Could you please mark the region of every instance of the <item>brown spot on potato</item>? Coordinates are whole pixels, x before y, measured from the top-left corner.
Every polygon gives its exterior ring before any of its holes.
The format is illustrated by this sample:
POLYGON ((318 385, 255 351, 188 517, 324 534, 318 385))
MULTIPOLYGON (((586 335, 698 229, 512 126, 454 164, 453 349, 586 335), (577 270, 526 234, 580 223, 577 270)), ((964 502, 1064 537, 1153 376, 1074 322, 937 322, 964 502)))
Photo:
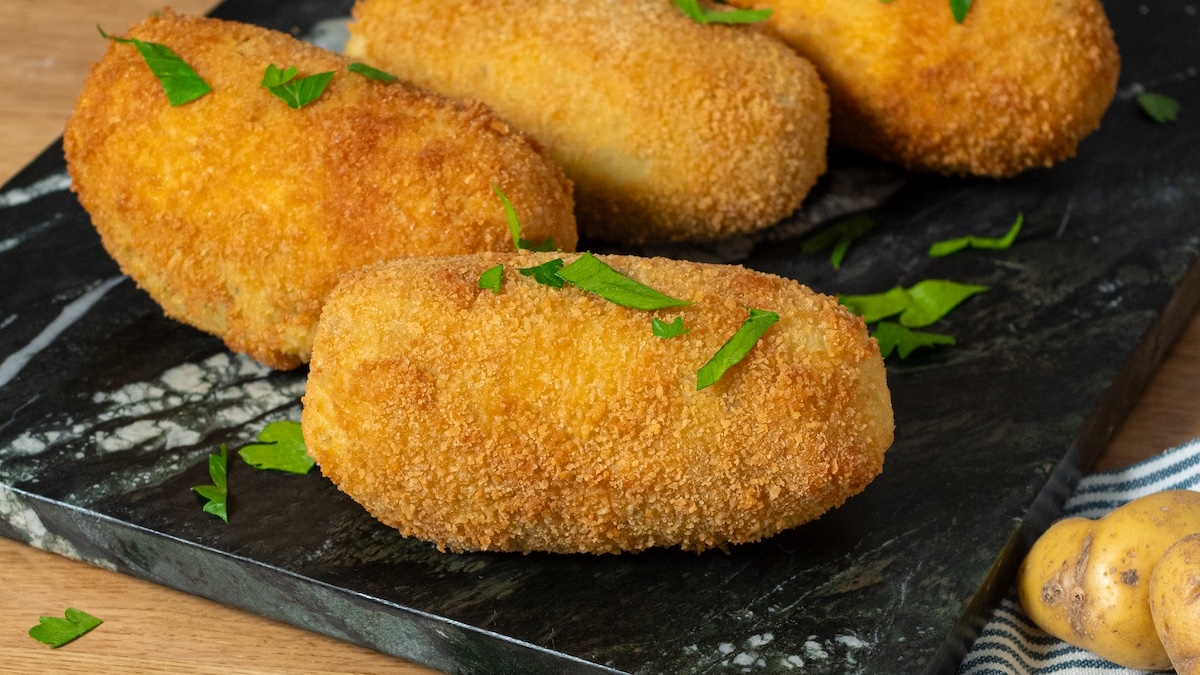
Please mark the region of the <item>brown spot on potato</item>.
POLYGON ((1136 586, 1140 579, 1140 575, 1136 569, 1130 569, 1121 573, 1121 579, 1124 584, 1131 586, 1136 586))

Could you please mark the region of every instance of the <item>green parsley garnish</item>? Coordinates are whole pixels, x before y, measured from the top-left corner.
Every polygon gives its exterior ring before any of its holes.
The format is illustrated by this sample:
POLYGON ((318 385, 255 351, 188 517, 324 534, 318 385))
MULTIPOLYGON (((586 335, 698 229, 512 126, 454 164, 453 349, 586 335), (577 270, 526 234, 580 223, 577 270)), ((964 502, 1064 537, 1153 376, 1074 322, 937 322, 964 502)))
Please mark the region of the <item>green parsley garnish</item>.
POLYGON ((284 101, 293 109, 298 109, 314 101, 319 98, 333 77, 334 71, 315 74, 296 79, 297 70, 294 66, 290 66, 285 69, 280 69, 273 64, 269 64, 266 69, 261 84, 277 97, 284 101))
POLYGON ((261 444, 251 444, 243 447, 237 452, 245 462, 259 469, 271 469, 303 475, 308 473, 315 463, 307 453, 305 442, 302 435, 300 423, 292 421, 277 421, 269 423, 257 437, 261 444))
POLYGON ((809 253, 824 250, 832 245, 831 263, 835 269, 839 269, 851 245, 859 238, 875 227, 876 223, 873 218, 864 214, 859 214, 838 222, 822 231, 806 239, 802 247, 804 252, 809 253))
POLYGON ((697 390, 701 390, 717 382, 727 370, 745 358, 768 328, 779 320, 779 313, 749 308, 750 315, 738 330, 699 371, 697 377, 697 390))
POLYGON ((970 8, 972 0, 950 0, 950 7, 955 20, 959 24, 963 23, 970 8))
POLYGON ((765 21, 772 15, 772 8, 755 10, 741 9, 726 11, 714 11, 703 8, 697 0, 673 0, 674 4, 690 18, 699 23, 705 24, 714 23, 724 23, 729 24, 740 23, 753 23, 765 21))
POLYGON ((222 443, 220 455, 210 455, 208 459, 209 475, 214 484, 191 487, 191 489, 208 501, 203 508, 205 512, 219 517, 228 524, 227 499, 228 495, 227 482, 227 461, 228 455, 226 446, 222 443))
POLYGON ((655 336, 660 338, 667 339, 691 332, 685 328, 682 316, 677 316, 674 321, 668 323, 657 318, 652 318, 652 331, 655 336))
POLYGON ((28 634, 34 639, 53 648, 57 648, 75 640, 103 623, 103 621, 83 611, 73 608, 68 608, 65 612, 65 619, 61 618, 43 616, 39 617, 39 624, 29 629, 28 634))
POLYGON ((616 304, 630 308, 649 311, 672 307, 686 306, 693 303, 668 296, 617 272, 591 254, 585 252, 570 264, 557 271, 557 276, 584 290, 598 295, 616 304))
POLYGON ((122 44, 131 44, 136 47, 151 71, 159 81, 171 105, 178 106, 197 99, 212 91, 211 87, 180 57, 172 50, 165 45, 131 38, 121 38, 109 36, 98 24, 97 29, 104 38, 122 44))
POLYGON ((511 202, 500 190, 497 185, 493 184, 493 191, 500 200, 506 215, 508 229, 516 250, 529 250, 535 252, 551 252, 557 250, 552 238, 549 238, 540 244, 536 244, 520 236, 521 230, 520 223, 515 208, 511 202))
POLYGON ((906 359, 915 349, 940 345, 953 345, 957 343, 952 336, 925 332, 913 331, 895 322, 885 321, 879 323, 872 334, 878 342, 882 357, 886 358, 897 351, 901 359, 906 359))
POLYGON ((355 73, 371 79, 385 83, 390 83, 398 81, 398 77, 372 67, 366 64, 359 62, 352 62, 348 67, 349 72, 355 73))
POLYGON ((860 315, 867 324, 899 314, 899 321, 902 326, 913 328, 925 327, 937 321, 969 297, 988 290, 986 286, 962 284, 944 280, 924 280, 907 289, 897 287, 880 294, 839 297, 839 301, 853 312, 860 315))
POLYGON ((503 271, 503 264, 498 264, 481 274, 477 283, 477 287, 481 289, 490 289, 495 293, 499 293, 501 287, 503 271))
POLYGON ((540 265, 528 268, 518 268, 518 272, 522 275, 532 277, 538 283, 556 288, 562 288, 564 285, 564 279, 558 275, 558 271, 563 268, 564 262, 559 258, 555 258, 540 265))
POLYGON ((1181 106, 1176 100, 1161 94, 1149 92, 1138 96, 1137 100, 1143 111, 1157 123, 1162 124, 1169 122, 1176 122, 1181 106))
POLYGON ((931 257, 943 257, 967 248, 994 250, 1003 250, 1009 248, 1015 240, 1023 224, 1023 213, 1019 213, 1014 223, 1010 229, 1003 237, 995 238, 968 236, 937 242, 931 245, 927 254, 931 257))

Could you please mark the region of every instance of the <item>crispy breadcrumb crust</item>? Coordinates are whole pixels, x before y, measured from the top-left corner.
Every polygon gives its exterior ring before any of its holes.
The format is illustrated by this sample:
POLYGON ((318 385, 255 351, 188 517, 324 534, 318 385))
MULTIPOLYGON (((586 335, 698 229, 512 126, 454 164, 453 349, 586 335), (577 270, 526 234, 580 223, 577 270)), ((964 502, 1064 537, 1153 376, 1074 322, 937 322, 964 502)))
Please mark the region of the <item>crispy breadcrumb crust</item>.
POLYGON ((591 237, 628 243, 671 240, 710 240, 771 226, 794 211, 825 168, 829 113, 828 97, 813 67, 776 41, 745 27, 696 24, 667 0, 594 0, 584 3, 543 0, 360 0, 356 5, 347 52, 423 86, 455 97, 480 99, 541 142, 575 182, 580 232, 591 237))
POLYGON ((1119 71, 1119 54, 1107 19, 1098 0, 974 0, 962 25, 955 23, 946 0, 897 0, 888 4, 873 0, 729 0, 733 5, 775 8, 767 28, 815 64, 829 88, 832 105, 832 140, 918 170, 1003 177, 1073 157, 1079 142, 1096 128, 1114 95, 1119 71))
POLYGON ((347 71, 349 60, 279 33, 252 26, 167 12, 133 27, 129 36, 168 45, 214 88, 207 96, 176 108, 169 105, 159 83, 133 45, 113 43, 89 76, 65 131, 64 146, 73 188, 116 262, 174 318, 224 338, 229 347, 279 369, 306 362, 323 299, 343 271, 401 255, 462 253, 511 248, 504 212, 491 187, 496 183, 516 205, 528 240, 549 238, 572 251, 576 240, 570 182, 527 138, 479 104, 460 104, 402 83, 384 84, 347 71), (301 75, 337 71, 322 97, 301 109, 292 109, 260 85, 266 65, 295 66, 301 75))
POLYGON ((323 473, 382 522, 448 549, 606 553, 676 545, 694 551, 756 540, 808 521, 859 492, 878 474, 894 433, 883 361, 863 322, 829 297, 816 294, 794 281, 735 267, 618 256, 600 257, 622 273, 694 305, 651 313, 628 309, 569 285, 561 290, 543 286, 517 272, 558 256, 526 253, 398 260, 347 274, 329 298, 319 325, 301 419, 308 448, 323 473), (781 316, 746 357, 710 388, 696 391, 696 372, 745 321, 749 307, 777 311, 781 316), (690 333, 662 340, 651 333, 651 317, 669 320, 681 314, 690 333), (476 288, 480 274, 497 264, 505 265, 500 292, 476 288))

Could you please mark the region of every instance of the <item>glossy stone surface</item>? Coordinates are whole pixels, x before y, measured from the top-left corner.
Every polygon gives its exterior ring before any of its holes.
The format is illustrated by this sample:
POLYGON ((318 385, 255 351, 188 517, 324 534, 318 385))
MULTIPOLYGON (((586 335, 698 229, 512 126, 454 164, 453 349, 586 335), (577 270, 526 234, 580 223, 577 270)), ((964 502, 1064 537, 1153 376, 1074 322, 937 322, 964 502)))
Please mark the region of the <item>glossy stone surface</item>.
MULTIPOLYGON (((1022 547, 1052 518, 1083 465, 1099 451, 1200 296, 1200 273, 1191 270, 1200 251, 1200 20, 1180 1, 1167 1, 1142 14, 1136 4, 1107 2, 1124 60, 1120 91, 1102 126, 1069 162, 1002 182, 914 175, 835 149, 830 173, 797 217, 761 234, 713 246, 633 251, 741 264, 801 280, 821 291, 857 295, 936 277, 992 286, 927 330, 955 335, 959 345, 888 363, 898 432, 882 476, 862 494, 820 520, 756 544, 698 555, 669 549, 622 556, 447 554, 381 526, 320 475, 279 475, 232 461, 230 525, 205 515, 190 487, 208 482, 206 455, 247 442, 271 419, 298 419, 305 372, 275 373, 226 351, 220 341, 169 320, 110 261, 66 184, 60 147, 53 147, 0 193, 0 534, 412 659, 450 672, 887 673, 952 672, 987 604, 1006 588, 1022 547), (864 209, 880 223, 835 272, 824 255, 800 250, 805 230, 864 209), (924 255, 930 242, 966 234, 999 235, 1023 212, 1027 229, 1008 252, 969 251, 938 260, 924 255), (1158 126, 1145 118, 1133 100, 1142 87, 1171 95, 1184 106, 1178 124, 1158 126)), ((316 21, 347 14, 348 3, 231 2, 218 15, 307 33, 316 21)))

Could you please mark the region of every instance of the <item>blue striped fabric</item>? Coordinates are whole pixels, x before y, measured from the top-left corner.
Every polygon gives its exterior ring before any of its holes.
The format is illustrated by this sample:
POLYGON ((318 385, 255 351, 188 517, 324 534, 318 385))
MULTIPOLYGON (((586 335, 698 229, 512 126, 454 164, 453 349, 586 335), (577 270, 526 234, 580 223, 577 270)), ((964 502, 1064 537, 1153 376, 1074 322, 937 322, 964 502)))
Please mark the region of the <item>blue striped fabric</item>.
MULTIPOLYGON (((1049 636, 1031 623, 1020 606, 1014 586, 1000 605, 960 666, 959 675, 1140 675, 1145 672, 1122 667, 1049 636)), ((1168 489, 1200 489, 1200 438, 1151 459, 1121 470, 1095 474, 1083 478, 1072 497, 1066 502, 1063 517, 1076 516, 1097 519, 1119 506, 1141 496, 1168 489)))

